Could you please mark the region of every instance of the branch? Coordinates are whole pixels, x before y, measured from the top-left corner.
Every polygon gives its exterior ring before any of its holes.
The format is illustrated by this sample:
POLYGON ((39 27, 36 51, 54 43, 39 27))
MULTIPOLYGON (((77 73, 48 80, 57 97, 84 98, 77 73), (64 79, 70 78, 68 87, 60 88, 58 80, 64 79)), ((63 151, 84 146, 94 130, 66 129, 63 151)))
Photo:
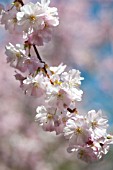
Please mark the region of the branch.
POLYGON ((46 63, 42 60, 36 47, 37 46, 33 44, 33 47, 38 59, 39 59, 40 62, 45 64, 46 63))

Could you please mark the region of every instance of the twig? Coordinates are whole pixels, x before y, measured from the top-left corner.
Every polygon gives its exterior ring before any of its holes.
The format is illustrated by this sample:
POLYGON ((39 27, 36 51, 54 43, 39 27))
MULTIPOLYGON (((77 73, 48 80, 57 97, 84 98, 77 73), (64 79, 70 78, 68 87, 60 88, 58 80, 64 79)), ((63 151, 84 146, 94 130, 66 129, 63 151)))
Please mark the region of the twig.
POLYGON ((37 49, 35 45, 33 43, 33 47, 37 56, 37 58, 38 58, 40 62, 45 64, 45 63, 41 58, 37 49))

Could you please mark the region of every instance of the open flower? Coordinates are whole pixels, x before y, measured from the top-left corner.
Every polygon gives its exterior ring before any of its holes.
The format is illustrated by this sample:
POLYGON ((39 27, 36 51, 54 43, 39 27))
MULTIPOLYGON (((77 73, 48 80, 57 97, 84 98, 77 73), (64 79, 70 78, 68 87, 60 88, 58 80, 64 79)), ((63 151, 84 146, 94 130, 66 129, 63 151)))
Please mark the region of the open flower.
POLYGON ((38 1, 36 4, 30 2, 20 8, 20 12, 17 13, 17 16, 18 24, 22 26, 24 33, 30 34, 34 32, 35 31, 42 30, 46 27, 53 27, 58 25, 59 23, 58 18, 56 17, 58 13, 57 14, 57 10, 56 8, 52 8, 48 7, 50 1, 43 1, 45 0, 41 1, 41 5, 38 1))
POLYGON ((12 10, 8 11, 2 10, 1 15, 2 15, 1 20, 1 24, 5 25, 5 29, 8 30, 9 30, 10 33, 18 33, 22 32, 22 27, 18 25, 18 21, 16 15, 18 11, 14 8, 12 10))
POLYGON ((28 94, 32 96, 39 97, 43 96, 44 95, 45 95, 46 88, 45 81, 43 75, 38 74, 36 77, 28 76, 27 79, 26 78, 23 82, 23 87, 22 87, 26 94, 28 94))
POLYGON ((46 108, 43 106, 39 106, 36 110, 37 114, 35 118, 35 119, 38 123, 41 127, 42 125, 42 128, 46 131, 50 131, 50 132, 55 130, 55 123, 54 122, 56 109, 54 108, 46 108))
POLYGON ((92 163, 93 162, 98 161, 98 155, 92 148, 88 147, 82 147, 78 149, 77 153, 77 157, 82 160, 88 163, 92 163))
POLYGON ((13 46, 10 42, 9 45, 6 46, 6 50, 5 53, 7 56, 7 62, 10 63, 11 66, 18 69, 22 71, 24 71, 23 61, 24 62, 26 58, 26 51, 24 50, 24 46, 20 45, 21 44, 16 44, 16 46, 13 46))
POLYGON ((45 42, 46 43, 47 43, 51 40, 52 34, 52 28, 50 27, 45 27, 45 28, 41 30, 37 30, 32 33, 33 34, 28 35, 28 42, 29 40, 30 44, 34 44, 38 46, 43 46, 45 42))
POLYGON ((91 140, 92 136, 91 131, 90 131, 86 122, 82 116, 78 116, 74 117, 72 119, 68 119, 66 123, 66 126, 64 128, 64 135, 68 140, 69 138, 69 145, 73 147, 74 146, 85 146, 89 140, 89 137, 91 140))
POLYGON ((82 97, 83 91, 79 89, 80 83, 81 85, 81 80, 85 79, 82 77, 80 77, 80 71, 78 70, 73 69, 68 72, 65 72, 61 74, 62 85, 63 89, 65 89, 71 97, 74 102, 74 100, 79 101, 81 101, 82 97))
POLYGON ((97 113, 95 110, 92 110, 88 112, 86 118, 88 122, 89 126, 89 127, 93 132, 95 134, 95 138, 96 136, 98 138, 103 136, 106 135, 106 130, 108 126, 107 121, 108 123, 108 121, 105 116, 102 115, 102 111, 100 109, 97 113))
POLYGON ((64 108, 69 106, 72 100, 71 99, 67 92, 62 89, 59 88, 61 87, 58 87, 54 88, 56 87, 50 88, 49 86, 47 93, 47 98, 46 102, 51 106, 53 106, 57 108, 57 107, 62 110, 63 108, 64 110, 64 108))

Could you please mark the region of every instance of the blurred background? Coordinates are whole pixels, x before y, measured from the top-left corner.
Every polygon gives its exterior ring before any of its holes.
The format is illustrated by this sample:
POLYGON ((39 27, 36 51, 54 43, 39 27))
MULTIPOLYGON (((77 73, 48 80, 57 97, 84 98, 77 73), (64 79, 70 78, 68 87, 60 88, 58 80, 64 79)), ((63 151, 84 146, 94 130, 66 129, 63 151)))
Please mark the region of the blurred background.
MULTIPOLYGON (((85 113, 92 109, 99 110, 97 109, 102 109, 104 113, 108 117, 110 126, 108 131, 113 134, 113 0, 51 0, 51 6, 55 6, 58 8, 60 20, 60 25, 54 29, 52 41, 43 47, 39 47, 39 51, 43 59, 51 65, 57 65, 61 63, 67 64, 69 68, 79 69, 82 73, 81 75, 85 78, 81 85, 84 92, 83 101, 78 104, 77 105, 79 111, 85 113)), ((36 99, 25 96, 19 87, 19 83, 14 79, 15 70, 6 63, 6 57, 4 54, 4 47, 9 41, 12 43, 21 43, 20 39, 15 35, 10 35, 1 25, 0 30, 0 103, 0 170, 74 170, 83 170, 87 167, 87 170, 94 170, 98 169, 103 170, 113 170, 113 147, 111 146, 110 150, 103 160, 95 164, 89 165, 77 159, 75 154, 69 154, 66 152, 67 142, 62 136, 57 136, 53 133, 43 132, 34 121, 34 117, 36 113, 35 110, 40 101, 36 100, 36 99)), ((5 0, 0 0, 3 5, 8 6, 13 1, 5 0)))

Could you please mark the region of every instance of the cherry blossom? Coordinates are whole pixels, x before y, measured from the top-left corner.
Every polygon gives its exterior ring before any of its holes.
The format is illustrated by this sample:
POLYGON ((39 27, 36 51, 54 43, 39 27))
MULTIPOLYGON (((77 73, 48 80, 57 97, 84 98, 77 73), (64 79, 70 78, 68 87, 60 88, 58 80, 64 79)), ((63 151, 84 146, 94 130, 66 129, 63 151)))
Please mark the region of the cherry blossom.
POLYGON ((90 110, 92 111, 89 111, 86 117, 89 124, 91 128, 97 137, 100 137, 104 135, 105 133, 106 135, 106 130, 108 126, 107 121, 108 123, 108 121, 105 116, 102 116, 102 112, 100 109, 96 114, 96 111, 94 110, 90 110))
POLYGON ((37 111, 38 114, 36 116, 36 120, 42 127, 43 125, 43 129, 47 131, 54 131, 55 127, 54 126, 54 119, 55 109, 53 108, 46 109, 44 106, 39 106, 41 107, 38 107, 36 111, 37 111))
POLYGON ((68 119, 66 123, 66 126, 64 128, 64 136, 69 139, 69 145, 74 145, 78 146, 76 145, 82 146, 86 145, 86 144, 91 137, 92 139, 91 132, 90 130, 89 130, 87 122, 85 121, 83 117, 76 116, 76 117, 71 118, 73 119, 68 119))
POLYGON ((62 117, 59 109, 53 107, 47 108, 44 106, 39 106, 36 110, 37 114, 35 118, 36 122, 46 131, 51 131, 49 132, 56 131, 56 133, 57 135, 61 133, 62 133, 62 132, 64 125, 62 119, 61 119, 62 117))
POLYGON ((7 62, 10 63, 11 66, 14 67, 21 69, 20 70, 24 69, 22 68, 23 64, 23 60, 24 62, 26 55, 25 57, 26 51, 24 50, 24 46, 19 44, 16 44, 16 46, 13 46, 10 42, 9 45, 6 46, 6 49, 5 53, 7 56, 7 62))
POLYGON ((88 147, 82 147, 78 149, 77 153, 77 157, 82 160, 88 163, 90 163, 98 161, 98 157, 96 153, 97 152, 94 152, 92 148, 88 147))
POLYGON ((15 76, 16 80, 20 81, 20 86, 26 95, 32 96, 38 99, 42 100, 42 105, 38 105, 36 111, 37 113, 35 117, 36 123, 41 126, 44 131, 56 132, 56 135, 62 134, 68 141, 68 145, 67 150, 69 153, 76 152, 78 158, 88 163, 91 163, 103 158, 104 155, 108 153, 111 144, 113 144, 113 136, 107 133, 108 121, 106 117, 102 115, 102 111, 100 109, 97 113, 95 110, 91 110, 85 115, 80 113, 76 107, 76 103, 82 100, 83 91, 80 89, 81 83, 84 79, 81 75, 81 71, 74 69, 66 70, 67 66, 62 63, 57 66, 50 66, 44 61, 42 59, 38 51, 37 46, 42 46, 50 41, 52 36, 52 29, 59 25, 59 21, 57 8, 53 7, 49 7, 50 0, 41 0, 41 3, 38 2, 36 3, 29 2, 25 5, 22 0, 15 0, 13 4, 9 10, 4 10, 1 6, 1 24, 5 25, 5 29, 11 33, 15 33, 19 32, 23 35, 24 43, 22 44, 16 44, 15 46, 10 43, 6 45, 6 49, 5 53, 7 57, 7 63, 10 63, 10 66, 16 69, 16 73, 15 76), (32 53, 33 48, 35 53, 36 54, 32 53))
MULTIPOLYGON (((45 27, 44 29, 40 30, 34 31, 32 34, 28 35, 28 42, 29 40, 30 44, 34 44, 38 46, 43 46, 45 42, 46 43, 47 43, 51 40, 52 36, 52 28, 50 27, 45 27)), ((26 37, 25 33, 24 36, 25 37, 26 37)))
POLYGON ((40 97, 44 95, 45 93, 45 86, 44 79, 43 75, 38 75, 35 77, 31 77, 33 76, 26 77, 28 78, 24 80, 23 83, 23 90, 24 90, 26 94, 30 94, 31 96, 40 97))
POLYGON ((5 25, 5 29, 9 31, 11 33, 15 33, 13 32, 18 33, 19 33, 23 30, 22 29, 18 24, 17 18, 16 15, 18 11, 14 8, 10 11, 6 11, 2 10, 1 15, 2 15, 1 20, 1 24, 5 25))
POLYGON ((66 72, 62 73, 61 78, 62 80, 70 86, 70 88, 79 86, 80 84, 81 86, 81 80, 85 80, 84 79, 83 77, 80 77, 80 73, 81 74, 79 70, 73 69, 71 70, 68 71, 70 72, 66 72))
MULTIPOLYGON (((27 3, 29 4, 24 5, 20 8, 20 12, 17 13, 17 16, 18 24, 22 26, 24 32, 28 34, 30 34, 34 32, 34 31, 41 30, 45 29, 46 31, 45 27, 57 26, 59 24, 58 17, 55 17, 58 15, 57 10, 56 8, 52 8, 48 7, 49 3, 49 1, 41 1, 41 4, 38 2, 35 4, 31 2, 27 3)), ((40 33, 41 32, 37 33, 40 34, 40 33)))

